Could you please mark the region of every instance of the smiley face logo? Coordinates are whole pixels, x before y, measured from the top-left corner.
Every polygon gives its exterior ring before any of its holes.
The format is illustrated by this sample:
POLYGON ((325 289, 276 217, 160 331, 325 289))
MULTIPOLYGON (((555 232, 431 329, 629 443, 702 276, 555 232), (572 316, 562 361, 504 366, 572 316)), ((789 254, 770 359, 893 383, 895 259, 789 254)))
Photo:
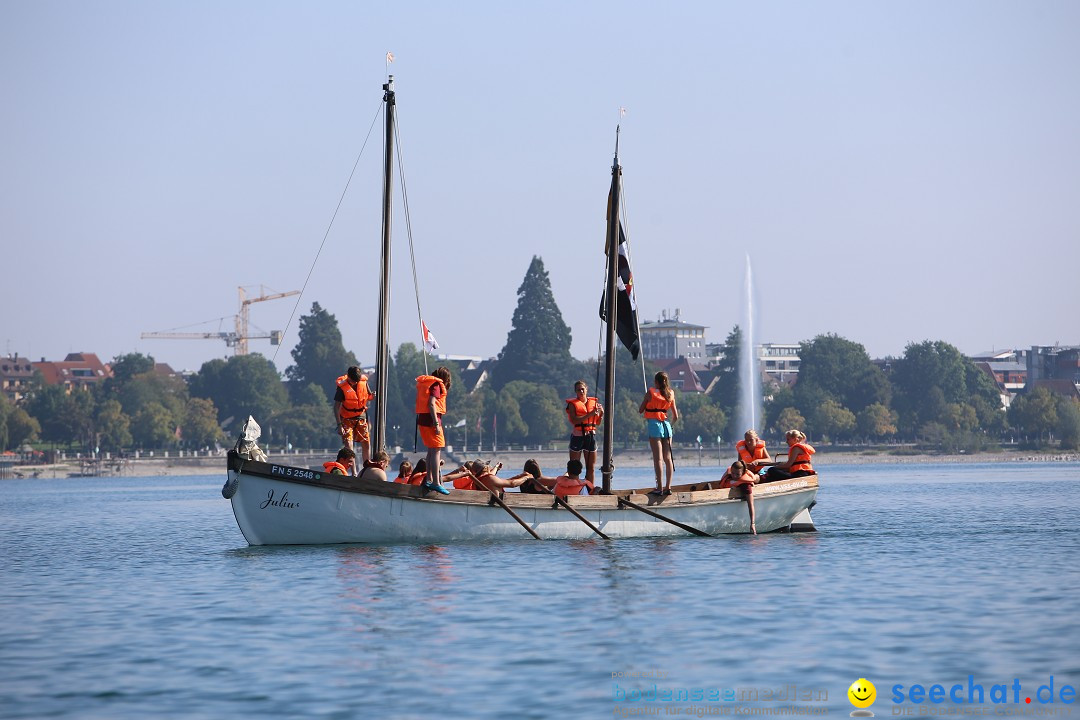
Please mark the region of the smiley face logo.
POLYGON ((872 683, 864 678, 860 678, 851 685, 848 690, 848 697, 853 706, 857 708, 866 708, 872 705, 876 698, 876 688, 872 683))

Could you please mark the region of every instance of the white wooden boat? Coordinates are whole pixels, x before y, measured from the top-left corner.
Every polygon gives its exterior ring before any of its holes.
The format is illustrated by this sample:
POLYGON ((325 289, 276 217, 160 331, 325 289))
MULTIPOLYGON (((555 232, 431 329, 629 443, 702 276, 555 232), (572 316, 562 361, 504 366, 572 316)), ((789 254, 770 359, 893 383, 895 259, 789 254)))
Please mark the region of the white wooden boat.
MULTIPOLYGON (((228 496, 239 528, 250 545, 532 540, 532 536, 485 492, 452 489, 447 497, 415 486, 335 475, 303 468, 246 460, 234 451, 229 455, 229 479, 222 493, 228 496)), ((609 495, 567 497, 567 503, 610 538, 690 536, 689 531, 619 503, 620 497, 665 517, 712 535, 750 533, 748 508, 737 489, 708 489, 702 484, 673 486, 671 496, 649 496, 648 489, 618 490, 609 495)), ((817 475, 757 485, 754 492, 758 532, 792 529, 793 520, 814 503, 818 488, 817 475)), ((502 500, 544 540, 586 539, 597 537, 593 530, 565 508, 555 505, 552 496, 507 492, 502 500)))
MULTIPOLYGON (((551 495, 453 490, 446 496, 415 486, 330 474, 317 470, 268 463, 256 444, 259 427, 249 419, 244 435, 228 457, 228 479, 222 493, 231 503, 237 523, 251 545, 483 541, 650 537, 705 536, 751 533, 748 507, 738 490, 714 489, 707 483, 676 485, 668 496, 651 496, 646 489, 612 491, 612 420, 610 412, 604 421, 603 493, 557 500, 551 495)), ((790 529, 814 529, 808 510, 814 505, 819 485, 815 475, 755 486, 756 529, 761 533, 790 529)), ((386 106, 382 266, 377 368, 388 367, 389 261, 390 198, 395 99, 392 76, 383 89, 386 106)), ((605 307, 607 330, 606 407, 614 408, 614 338, 618 312, 615 293, 628 292, 630 283, 617 284, 615 261, 609 262, 605 307)), ((618 258, 621 233, 618 220, 620 169, 617 144, 612 176, 607 258, 618 258)), ((385 436, 385 409, 377 403, 371 438, 373 451, 382 447, 385 436)), ((377 372, 377 397, 386 397, 386 376, 377 372)))

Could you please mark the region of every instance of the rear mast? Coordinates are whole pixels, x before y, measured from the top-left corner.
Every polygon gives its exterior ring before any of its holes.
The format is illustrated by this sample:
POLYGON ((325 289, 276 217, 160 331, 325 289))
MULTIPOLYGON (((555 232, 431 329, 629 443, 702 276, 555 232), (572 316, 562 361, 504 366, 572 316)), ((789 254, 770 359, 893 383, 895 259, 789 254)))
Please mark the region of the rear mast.
POLYGON ((384 449, 386 422, 386 396, 388 380, 389 355, 388 330, 390 294, 391 252, 393 150, 396 105, 393 75, 389 75, 387 83, 383 85, 385 110, 384 184, 383 193, 381 266, 376 357, 376 383, 375 418, 371 439, 371 450, 372 454, 384 449))
POLYGON ((604 445, 602 463, 602 492, 610 495, 613 472, 613 412, 615 405, 615 330, 617 322, 617 288, 619 241, 619 213, 621 170, 618 153, 619 126, 617 126, 615 152, 612 169, 612 177, 609 198, 607 240, 607 271, 605 300, 606 334, 605 399, 604 445))

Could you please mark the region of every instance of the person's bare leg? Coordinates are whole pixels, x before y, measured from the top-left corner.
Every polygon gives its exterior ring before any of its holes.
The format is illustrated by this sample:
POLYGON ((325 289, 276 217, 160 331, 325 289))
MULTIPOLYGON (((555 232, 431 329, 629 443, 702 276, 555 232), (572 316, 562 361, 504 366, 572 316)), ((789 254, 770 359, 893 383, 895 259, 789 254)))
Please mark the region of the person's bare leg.
POLYGON ((662 440, 659 438, 649 438, 649 441, 652 453, 655 479, 656 489, 663 490, 661 461, 662 459, 662 440))
MULTIPOLYGON (((671 447, 671 442, 670 438, 665 438, 661 440, 666 479, 665 490, 670 491, 674 470, 674 465, 671 447)), ((657 470, 657 476, 659 482, 659 470, 657 470)))

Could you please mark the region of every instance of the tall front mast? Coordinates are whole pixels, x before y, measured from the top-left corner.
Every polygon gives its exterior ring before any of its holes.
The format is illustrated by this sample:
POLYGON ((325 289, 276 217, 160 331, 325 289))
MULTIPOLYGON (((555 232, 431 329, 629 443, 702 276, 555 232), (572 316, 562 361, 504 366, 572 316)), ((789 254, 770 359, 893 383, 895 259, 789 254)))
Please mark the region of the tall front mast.
POLYGON ((612 178, 609 198, 607 240, 607 272, 605 297, 606 343, 605 391, 604 444, 602 466, 602 490, 604 494, 610 493, 613 470, 613 411, 615 407, 615 330, 617 323, 617 287, 619 248, 619 212, 621 169, 618 156, 618 127, 617 129, 616 147, 612 170, 612 178))
POLYGON ((386 405, 389 359, 388 327, 390 298, 392 195, 393 148, 396 105, 393 78, 391 74, 384 86, 385 126, 384 176, 382 226, 381 266, 376 357, 376 384, 375 419, 371 435, 371 454, 384 449, 386 422, 386 405))

